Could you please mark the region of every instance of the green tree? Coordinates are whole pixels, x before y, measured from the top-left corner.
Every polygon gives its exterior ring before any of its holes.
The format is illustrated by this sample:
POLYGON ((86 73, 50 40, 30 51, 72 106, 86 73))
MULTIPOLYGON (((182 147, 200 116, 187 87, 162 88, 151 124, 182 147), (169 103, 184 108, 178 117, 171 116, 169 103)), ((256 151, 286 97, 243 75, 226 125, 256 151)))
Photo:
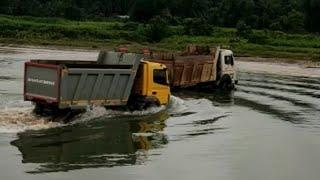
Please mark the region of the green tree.
POLYGON ((295 10, 292 10, 292 11, 288 13, 287 18, 287 24, 285 25, 287 29, 286 30, 290 32, 300 32, 304 31, 304 29, 305 23, 304 25, 305 19, 304 14, 295 10))
POLYGON ((271 29, 294 32, 301 32, 306 26, 309 31, 320 32, 320 23, 318 23, 320 15, 320 0, 176 0, 172 1, 168 0, 0 0, 0 14, 19 15, 41 16, 58 17, 64 17, 77 20, 88 19, 103 19, 117 15, 130 15, 134 21, 147 22, 152 18, 159 15, 165 17, 173 25, 181 24, 183 18, 196 18, 215 26, 236 27, 237 23, 241 20, 246 24, 256 29, 271 29))
POLYGON ((147 41, 152 42, 158 42, 165 38, 169 36, 169 28, 166 19, 163 18, 159 16, 157 16, 149 20, 148 25, 147 23, 144 27, 144 29, 140 30, 140 33, 144 34, 144 37, 145 35, 147 41))
POLYGON ((187 18, 189 19, 185 19, 184 24, 184 33, 188 35, 210 35, 212 33, 212 29, 211 25, 210 25, 202 18, 187 18))
POLYGON ((157 15, 160 15, 168 6, 168 0, 136 0, 136 1, 130 10, 130 15, 133 20, 140 21, 146 21, 157 15))
POLYGON ((72 6, 65 9, 65 18, 73 20, 81 20, 83 17, 83 11, 82 9, 75 6, 72 6))
POLYGON ((236 26, 237 31, 236 34, 240 37, 242 37, 247 38, 251 36, 252 32, 252 31, 251 27, 244 22, 245 21, 239 20, 236 26))
POLYGON ((307 26, 310 31, 316 32, 320 32, 320 25, 319 21, 320 13, 320 0, 305 0, 305 12, 307 19, 307 26))
POLYGON ((12 7, 14 3, 13 2, 15 1, 7 0, 1 0, 0 3, 0 14, 11 14, 12 12, 12 8, 14 7, 12 7))

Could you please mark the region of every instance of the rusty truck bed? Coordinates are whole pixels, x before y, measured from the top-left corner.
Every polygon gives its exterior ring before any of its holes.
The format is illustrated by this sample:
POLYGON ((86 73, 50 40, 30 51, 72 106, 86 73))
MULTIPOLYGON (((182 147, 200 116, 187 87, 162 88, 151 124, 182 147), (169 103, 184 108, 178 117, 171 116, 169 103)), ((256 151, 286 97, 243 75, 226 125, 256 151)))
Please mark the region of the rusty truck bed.
POLYGON ((162 54, 157 54, 150 57, 146 57, 146 60, 160 63, 165 64, 168 69, 169 73, 169 80, 172 87, 187 87, 194 86, 200 83, 212 82, 216 80, 216 67, 217 61, 216 63, 215 57, 216 57, 214 53, 206 55, 191 55, 185 54, 187 55, 164 53, 162 54))

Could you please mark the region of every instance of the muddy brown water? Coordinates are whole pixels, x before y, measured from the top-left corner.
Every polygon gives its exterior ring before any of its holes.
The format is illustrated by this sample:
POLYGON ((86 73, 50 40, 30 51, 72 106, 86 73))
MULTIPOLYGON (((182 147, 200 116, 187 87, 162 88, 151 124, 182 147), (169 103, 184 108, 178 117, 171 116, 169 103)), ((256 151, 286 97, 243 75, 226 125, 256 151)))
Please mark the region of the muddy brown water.
MULTIPOLYGON (((168 108, 157 108, 139 112, 106 111, 105 109, 97 107, 79 117, 75 122, 68 124, 52 123, 43 118, 31 115, 32 105, 22 100, 22 86, 23 62, 31 58, 96 59, 97 51, 71 50, 65 51, 57 49, 1 47, 0 52, 0 179, 76 179, 80 180, 94 179, 228 179, 246 180, 251 179, 288 179, 292 180, 311 179, 317 180, 320 176, 320 79, 317 70, 312 70, 311 76, 305 77, 291 76, 292 66, 285 68, 281 65, 243 62, 239 62, 240 80, 236 91, 228 93, 220 92, 206 92, 182 91, 175 93, 168 108), (264 67, 273 66, 267 73, 264 67)), ((306 69, 297 68, 307 76, 311 72, 306 69)))

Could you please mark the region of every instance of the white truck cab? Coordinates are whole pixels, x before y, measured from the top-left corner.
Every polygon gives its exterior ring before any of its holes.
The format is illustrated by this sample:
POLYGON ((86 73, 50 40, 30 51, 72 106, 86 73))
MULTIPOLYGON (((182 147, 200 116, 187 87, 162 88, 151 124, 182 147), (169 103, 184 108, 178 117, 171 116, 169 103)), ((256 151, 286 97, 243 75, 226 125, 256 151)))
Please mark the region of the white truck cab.
POLYGON ((219 86, 223 88, 233 88, 234 86, 235 83, 236 85, 238 81, 236 73, 235 59, 231 50, 224 49, 220 49, 219 52, 217 63, 217 81, 219 86))

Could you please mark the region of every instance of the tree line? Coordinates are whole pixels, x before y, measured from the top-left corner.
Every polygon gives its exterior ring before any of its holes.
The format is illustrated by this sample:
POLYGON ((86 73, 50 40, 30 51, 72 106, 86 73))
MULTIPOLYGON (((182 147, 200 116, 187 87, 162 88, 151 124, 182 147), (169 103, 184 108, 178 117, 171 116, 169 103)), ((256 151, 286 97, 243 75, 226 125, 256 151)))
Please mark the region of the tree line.
POLYGON ((320 15, 320 0, 0 0, 0 14, 15 15, 23 16, 22 15, 42 17, 61 17, 74 20, 100 20, 121 15, 128 15, 133 21, 142 22, 148 22, 154 18, 159 16, 165 19, 168 24, 175 25, 180 25, 187 21, 196 21, 200 25, 203 23, 213 26, 230 27, 242 26, 244 25, 256 29, 263 29, 278 30, 288 32, 320 32, 320 25, 319 21, 320 15))

